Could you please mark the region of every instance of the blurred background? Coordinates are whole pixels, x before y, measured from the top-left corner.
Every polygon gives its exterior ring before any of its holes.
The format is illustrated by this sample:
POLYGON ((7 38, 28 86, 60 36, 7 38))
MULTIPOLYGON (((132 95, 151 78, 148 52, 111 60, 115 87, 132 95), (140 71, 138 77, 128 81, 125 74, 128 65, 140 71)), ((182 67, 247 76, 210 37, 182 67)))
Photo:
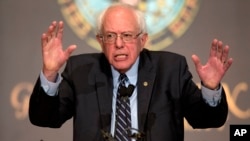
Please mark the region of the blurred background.
MULTIPOLYGON (((68 141, 72 140, 72 120, 67 121, 61 128, 57 129, 43 128, 32 125, 29 121, 28 116, 28 103, 31 92, 41 70, 42 62, 40 40, 41 34, 47 31, 48 27, 53 20, 61 20, 65 22, 64 37, 63 43, 65 48, 71 44, 75 44, 79 47, 72 55, 83 53, 101 52, 95 40, 94 19, 98 12, 116 0, 46 0, 40 1, 24 0, 20 1, 10 0, 0 0, 0 79, 0 140, 3 141, 68 141)), ((250 70, 249 56, 250 50, 250 10, 249 12, 250 1, 244 0, 241 1, 237 0, 168 0, 122 0, 135 5, 140 9, 145 12, 147 18, 150 40, 146 47, 153 50, 162 50, 174 52, 184 55, 186 57, 195 82, 199 83, 199 79, 195 71, 191 56, 193 54, 200 56, 202 63, 206 63, 208 56, 211 43, 214 38, 221 40, 230 46, 230 55, 234 60, 233 64, 225 76, 222 83, 227 93, 227 97, 229 105, 229 113, 227 121, 223 127, 216 129, 205 129, 201 130, 193 129, 187 124, 185 124, 185 141, 228 141, 230 125, 235 124, 250 124, 250 113, 249 94, 250 78, 249 74, 250 70)))

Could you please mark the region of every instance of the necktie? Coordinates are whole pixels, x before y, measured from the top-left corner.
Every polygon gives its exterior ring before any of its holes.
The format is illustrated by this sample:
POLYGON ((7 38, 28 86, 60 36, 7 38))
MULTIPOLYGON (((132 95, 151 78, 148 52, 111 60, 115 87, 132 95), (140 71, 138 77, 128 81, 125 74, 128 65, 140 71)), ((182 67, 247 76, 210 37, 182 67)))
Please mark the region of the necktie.
POLYGON ((129 129, 131 126, 131 118, 130 107, 130 103, 128 97, 122 97, 120 96, 122 91, 118 90, 122 87, 125 87, 125 82, 129 81, 128 80, 127 76, 125 74, 121 74, 119 78, 120 83, 118 89, 117 93, 116 110, 116 120, 115 135, 115 139, 118 141, 127 141, 132 140, 128 137, 129 133, 129 129))

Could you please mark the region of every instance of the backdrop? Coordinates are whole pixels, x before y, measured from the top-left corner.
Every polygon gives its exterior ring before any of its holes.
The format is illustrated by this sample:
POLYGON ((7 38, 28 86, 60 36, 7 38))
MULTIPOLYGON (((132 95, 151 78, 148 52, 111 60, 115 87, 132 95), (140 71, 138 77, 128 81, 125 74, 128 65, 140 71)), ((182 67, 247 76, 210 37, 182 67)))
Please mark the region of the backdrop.
MULTIPOLYGON (((64 46, 66 47, 71 44, 77 44, 78 47, 74 54, 94 52, 100 52, 94 40, 93 30, 93 18, 98 11, 112 2, 112 0, 97 1, 81 0, 44 0, 40 1, 26 0, 19 1, 13 0, 0 0, 0 62, 1 66, 0 71, 0 88, 1 92, 0 97, 0 140, 3 141, 68 141, 72 140, 72 120, 67 121, 61 128, 55 129, 36 127, 29 122, 28 115, 28 101, 34 84, 41 70, 42 63, 40 41, 41 34, 46 31, 49 24, 54 20, 61 20, 65 22, 64 39, 64 46)), ((227 97, 229 105, 229 115, 226 123, 223 127, 216 129, 193 130, 188 124, 185 124, 185 141, 229 141, 229 128, 231 124, 250 124, 250 116, 249 91, 250 81, 249 76, 250 68, 249 64, 250 42, 250 13, 249 11, 250 1, 244 0, 185 0, 174 1, 172 0, 157 0, 153 1, 149 0, 127 0, 136 5, 147 13, 150 36, 150 40, 147 47, 154 50, 163 50, 175 52, 186 56, 191 72, 193 72, 194 80, 198 84, 199 80, 194 68, 191 58, 192 53, 200 56, 203 63, 207 62, 211 41, 215 38, 221 39, 224 43, 230 45, 230 55, 234 60, 233 64, 223 79, 222 83, 227 93, 227 97)))

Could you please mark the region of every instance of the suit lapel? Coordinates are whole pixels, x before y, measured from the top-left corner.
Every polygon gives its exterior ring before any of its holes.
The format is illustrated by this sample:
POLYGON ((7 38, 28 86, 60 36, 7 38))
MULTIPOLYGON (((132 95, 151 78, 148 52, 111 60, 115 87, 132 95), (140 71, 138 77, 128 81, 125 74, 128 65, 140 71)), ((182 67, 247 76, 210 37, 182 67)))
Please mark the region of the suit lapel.
POLYGON ((96 87, 98 104, 100 116, 101 124, 101 128, 109 132, 110 130, 111 120, 112 106, 113 88, 113 84, 111 72, 110 67, 106 59, 105 58, 101 58, 100 62, 101 62, 99 66, 97 67, 101 67, 95 70, 101 70, 100 72, 96 72, 95 75, 96 87))
POLYGON ((139 129, 140 131, 144 131, 144 130, 147 120, 148 111, 149 107, 154 83, 156 74, 153 68, 152 62, 149 59, 149 58, 145 52, 144 50, 141 55, 139 68, 138 77, 138 119, 139 129))

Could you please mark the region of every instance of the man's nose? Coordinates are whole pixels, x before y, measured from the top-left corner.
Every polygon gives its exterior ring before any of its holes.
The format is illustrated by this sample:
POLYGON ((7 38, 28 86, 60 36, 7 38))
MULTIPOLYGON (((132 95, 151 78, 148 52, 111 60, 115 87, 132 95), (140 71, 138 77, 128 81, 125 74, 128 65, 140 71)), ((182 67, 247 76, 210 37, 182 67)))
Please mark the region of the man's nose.
POLYGON ((122 38, 119 34, 115 40, 115 43, 117 48, 122 48, 123 47, 123 43, 124 43, 122 38))

